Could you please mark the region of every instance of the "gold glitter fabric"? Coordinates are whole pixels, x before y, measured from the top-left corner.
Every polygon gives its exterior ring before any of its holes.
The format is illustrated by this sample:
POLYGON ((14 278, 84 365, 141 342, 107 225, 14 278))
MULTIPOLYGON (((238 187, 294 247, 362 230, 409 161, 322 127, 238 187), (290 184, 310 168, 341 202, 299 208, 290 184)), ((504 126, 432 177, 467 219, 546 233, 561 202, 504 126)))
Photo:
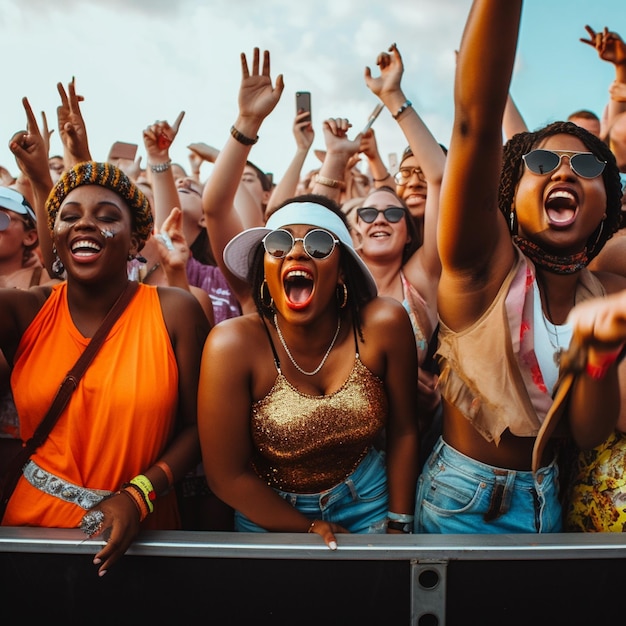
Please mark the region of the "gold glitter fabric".
POLYGON ((302 393, 289 383, 280 371, 272 388, 267 396, 253 405, 251 419, 252 434, 255 446, 253 466, 257 474, 275 489, 297 493, 315 493, 329 489, 345 479, 365 456, 386 422, 388 413, 388 402, 382 381, 364 366, 357 354, 353 369, 342 387, 329 396, 313 396, 302 393))

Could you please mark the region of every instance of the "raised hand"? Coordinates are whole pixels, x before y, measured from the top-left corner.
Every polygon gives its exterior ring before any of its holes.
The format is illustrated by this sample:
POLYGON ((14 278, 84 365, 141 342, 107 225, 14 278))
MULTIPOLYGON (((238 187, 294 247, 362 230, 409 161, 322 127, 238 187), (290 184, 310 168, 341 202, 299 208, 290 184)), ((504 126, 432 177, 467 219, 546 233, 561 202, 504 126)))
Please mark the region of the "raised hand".
POLYGON ((323 122, 323 130, 327 151, 327 158, 329 152, 338 153, 342 153, 351 156, 358 153, 360 147, 362 135, 360 133, 352 140, 349 139, 347 134, 352 125, 346 118, 329 118, 323 122))
POLYGON ((586 24, 585 28, 590 38, 580 38, 580 41, 595 48, 600 58, 605 61, 613 63, 615 65, 620 65, 626 63, 626 45, 617 32, 610 32, 606 26, 601 32, 597 32, 590 26, 586 24))
POLYGON ((245 53, 241 53, 242 79, 238 99, 240 116, 254 118, 261 121, 273 110, 280 99, 284 88, 282 73, 276 77, 275 85, 273 88, 270 73, 270 51, 264 51, 262 67, 260 63, 260 49, 255 47, 253 51, 252 66, 250 70, 245 53))
POLYGON ((611 99, 617 102, 626 102, 626 83, 618 81, 614 81, 609 88, 609 92, 611 99))
POLYGON ((185 115, 185 111, 181 111, 172 126, 166 121, 157 120, 143 131, 143 138, 148 160, 151 163, 160 163, 166 161, 169 157, 169 148, 177 135, 181 123, 185 115))
POLYGON ((71 167, 77 163, 84 161, 91 160, 86 127, 80 108, 80 103, 84 98, 76 94, 74 77, 68 85, 67 93, 61 82, 57 83, 57 89, 62 103, 57 109, 57 115, 59 132, 64 148, 64 161, 67 168, 71 167))
POLYGON ((53 186, 48 165, 48 155, 47 126, 44 119, 44 134, 41 133, 28 99, 25 97, 21 100, 25 110, 27 122, 26 131, 18 131, 12 137, 9 143, 9 148, 14 155, 20 171, 28 178, 34 181, 40 181, 50 188, 53 186))
POLYGON ((302 150, 309 150, 314 140, 315 134, 310 119, 308 119, 310 116, 308 112, 300 111, 295 118, 293 128, 293 132, 297 147, 302 150))
POLYGON ((402 59, 395 43, 389 47, 388 52, 383 52, 378 55, 376 63, 380 70, 380 77, 373 77, 369 66, 365 68, 365 81, 368 88, 384 102, 387 95, 400 91, 401 80, 404 69, 402 59))
POLYGON ((155 235, 155 239, 159 242, 158 250, 159 254, 159 258, 167 273, 168 268, 175 270, 184 270, 191 253, 183 232, 182 221, 182 212, 180 208, 174 207, 165 221, 164 221, 159 233, 155 235))

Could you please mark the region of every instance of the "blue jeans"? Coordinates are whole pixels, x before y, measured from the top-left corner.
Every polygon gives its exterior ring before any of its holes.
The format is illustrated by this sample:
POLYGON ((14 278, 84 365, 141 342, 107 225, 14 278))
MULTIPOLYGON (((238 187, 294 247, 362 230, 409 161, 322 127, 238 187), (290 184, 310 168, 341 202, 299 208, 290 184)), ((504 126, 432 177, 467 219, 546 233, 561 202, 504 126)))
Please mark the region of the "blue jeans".
MULTIPOLYGON (((276 492, 310 520, 317 519, 339 524, 351 533, 386 533, 386 520, 388 508, 388 490, 384 452, 371 448, 367 455, 344 481, 323 492, 311 494, 303 494, 287 492, 275 489, 276 492)), ((241 532, 267 532, 263 528, 251 521, 239 512, 235 510, 235 530, 241 532)))
POLYGON ((534 477, 532 471, 520 471, 494 467, 469 458, 448 445, 440 437, 425 465, 418 482, 415 518, 415 533, 537 533, 558 532, 562 531, 561 506, 559 500, 558 467, 555 460, 545 467, 538 470, 534 477))

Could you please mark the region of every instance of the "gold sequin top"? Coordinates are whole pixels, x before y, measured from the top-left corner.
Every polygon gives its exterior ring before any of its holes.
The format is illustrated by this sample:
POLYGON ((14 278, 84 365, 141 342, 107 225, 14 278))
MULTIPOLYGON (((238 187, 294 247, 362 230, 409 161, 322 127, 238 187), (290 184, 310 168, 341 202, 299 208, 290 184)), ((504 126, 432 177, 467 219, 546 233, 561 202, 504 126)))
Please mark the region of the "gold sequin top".
POLYGON ((252 463, 256 473, 272 487, 284 491, 298 493, 317 493, 331 488, 346 478, 364 457, 386 423, 388 412, 388 403, 382 380, 373 374, 361 361, 357 351, 353 369, 344 384, 331 395, 313 396, 298 391, 283 375, 274 350, 278 375, 270 392, 252 405, 251 422, 252 437, 255 445, 252 463))

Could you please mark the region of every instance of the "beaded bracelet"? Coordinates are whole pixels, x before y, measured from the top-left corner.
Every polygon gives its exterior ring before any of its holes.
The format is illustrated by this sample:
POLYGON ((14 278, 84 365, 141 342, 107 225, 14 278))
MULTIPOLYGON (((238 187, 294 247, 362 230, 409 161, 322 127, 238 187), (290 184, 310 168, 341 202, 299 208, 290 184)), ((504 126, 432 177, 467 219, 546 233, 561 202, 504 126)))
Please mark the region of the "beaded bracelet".
POLYGON ((258 134, 255 139, 248 137, 242 133, 233 125, 230 130, 230 134, 235 140, 244 145, 249 146, 254 145, 259 139, 258 134))
POLYGON ((343 190, 345 187, 345 183, 342 181, 334 179, 318 174, 317 174, 315 178, 315 182, 328 187, 333 188, 337 188, 343 190))
POLYGON ((392 115, 393 119, 398 120, 398 119, 408 108, 412 106, 412 102, 410 100, 406 100, 401 106, 398 110, 395 115, 392 115))
POLYGON ((171 165, 171 160, 169 160, 163 163, 153 164, 149 164, 150 168, 153 173, 161 173, 165 172, 170 169, 171 165))

